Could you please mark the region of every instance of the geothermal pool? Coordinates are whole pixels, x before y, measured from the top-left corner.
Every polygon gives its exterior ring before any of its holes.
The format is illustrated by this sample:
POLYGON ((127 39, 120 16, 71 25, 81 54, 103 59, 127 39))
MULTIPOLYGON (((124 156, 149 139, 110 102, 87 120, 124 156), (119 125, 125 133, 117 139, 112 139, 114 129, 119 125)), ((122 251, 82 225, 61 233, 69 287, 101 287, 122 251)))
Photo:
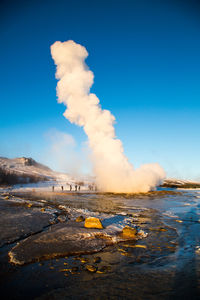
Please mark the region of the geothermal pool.
POLYGON ((124 194, 76 193, 65 193, 9 191, 7 198, 2 192, 0 197, 1 215, 1 252, 0 288, 2 295, 8 299, 125 299, 198 299, 200 294, 200 190, 178 190, 162 189, 151 193, 134 195, 124 194), (74 221, 76 217, 81 215, 86 216, 96 216, 101 219, 105 229, 105 234, 112 236, 111 243, 104 244, 97 239, 91 244, 90 238, 85 242, 84 238, 87 234, 80 223, 76 225, 74 221), (130 225, 136 227, 141 236, 137 240, 120 240, 118 233, 123 226, 130 225), (60 246, 56 241, 63 235, 64 248, 59 248, 63 255, 53 257, 60 246), (23 264, 14 264, 9 262, 10 252, 23 264), (39 257, 38 248, 41 252, 45 250, 50 256, 39 257), (88 265, 95 267, 95 271, 91 272, 86 269, 88 265), (77 254, 69 255, 73 248, 77 250, 77 254), (82 240, 77 234, 82 230, 82 240), (69 234, 69 226, 72 234, 69 238, 69 234), (68 255, 63 254, 66 248, 68 255), (79 251, 87 249, 86 253, 79 251))

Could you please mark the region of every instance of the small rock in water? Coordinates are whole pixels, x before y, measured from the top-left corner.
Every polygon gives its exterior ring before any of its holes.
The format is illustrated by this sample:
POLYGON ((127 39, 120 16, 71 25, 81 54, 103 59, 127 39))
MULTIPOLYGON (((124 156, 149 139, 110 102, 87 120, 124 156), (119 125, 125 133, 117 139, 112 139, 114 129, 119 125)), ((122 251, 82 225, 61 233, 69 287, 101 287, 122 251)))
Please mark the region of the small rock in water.
POLYGON ((111 271, 111 267, 109 266, 103 266, 99 269, 98 269, 97 273, 102 274, 109 273, 107 272, 111 271))
POLYGON ((81 263, 87 263, 88 261, 88 259, 84 257, 81 257, 80 260, 81 263))
POLYGON ((40 200, 40 202, 44 203, 48 203, 47 202, 46 200, 40 200))
POLYGON ((94 263, 100 263, 101 262, 101 258, 99 257, 94 257, 94 263))
POLYGON ((133 245, 129 245, 125 244, 127 245, 123 245, 124 247, 135 248, 142 248, 146 249, 147 247, 148 246, 139 244, 133 245))
POLYGON ((137 233, 137 232, 136 228, 128 227, 130 226, 125 226, 123 229, 123 235, 126 237, 131 238, 135 238, 137 233))
POLYGON ((76 218, 76 222, 82 222, 86 219, 82 216, 79 216, 76 218))
POLYGON ((85 221, 85 226, 86 228, 90 228, 103 229, 103 227, 101 222, 98 218, 92 217, 88 217, 90 218, 86 218, 85 221))
POLYGON ((90 272, 95 273, 97 271, 97 267, 96 267, 92 265, 86 265, 86 269, 90 272))
POLYGON ((125 253, 127 251, 122 248, 121 248, 116 249, 120 252, 121 252, 125 253))
POLYGON ((56 223, 56 222, 55 218, 50 218, 49 223, 50 224, 52 225, 56 223))
POLYGON ((168 230, 167 229, 162 227, 157 230, 162 231, 164 232, 168 230))
POLYGON ((62 223, 63 221, 64 223, 67 219, 67 217, 63 215, 61 215, 57 217, 57 220, 62 223))
POLYGON ((131 255, 131 253, 127 252, 121 252, 120 254, 124 256, 130 257, 131 255))
POLYGON ((200 246, 196 246, 195 254, 196 252, 196 254, 200 254, 200 246))

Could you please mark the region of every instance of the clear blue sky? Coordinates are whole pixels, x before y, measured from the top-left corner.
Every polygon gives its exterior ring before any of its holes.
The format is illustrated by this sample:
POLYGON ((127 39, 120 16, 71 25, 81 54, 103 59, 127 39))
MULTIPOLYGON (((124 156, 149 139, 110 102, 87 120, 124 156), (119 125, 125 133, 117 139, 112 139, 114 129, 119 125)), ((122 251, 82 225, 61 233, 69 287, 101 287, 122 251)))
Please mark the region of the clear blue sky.
POLYGON ((76 157, 83 155, 85 136, 82 129, 70 124, 62 115, 66 107, 56 102, 56 92, 55 67, 50 54, 50 45, 58 40, 63 41, 71 39, 85 46, 89 53, 87 63, 95 76, 95 82, 92 90, 100 99, 102 108, 109 109, 116 116, 116 135, 122 140, 126 154, 135 167, 148 162, 159 162, 166 171, 168 177, 179 177, 189 179, 200 179, 200 18, 200 1, 168 0, 128 0, 58 1, 30 1, 17 1, 3 0, 0 5, 0 25, 1 41, 0 52, 1 64, 0 71, 1 101, 0 124, 0 156, 14 157, 19 156, 30 156, 59 170, 65 169, 50 152, 54 142, 49 136, 55 132, 59 135, 66 133, 74 137, 76 145, 68 145, 76 151, 76 157))

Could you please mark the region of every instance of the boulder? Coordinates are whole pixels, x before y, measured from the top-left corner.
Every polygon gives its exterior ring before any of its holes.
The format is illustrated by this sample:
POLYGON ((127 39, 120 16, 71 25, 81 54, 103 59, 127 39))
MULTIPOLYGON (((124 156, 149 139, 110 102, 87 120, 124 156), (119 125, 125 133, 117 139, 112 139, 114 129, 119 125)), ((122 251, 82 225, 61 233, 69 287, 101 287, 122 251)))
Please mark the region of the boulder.
POLYGON ((88 217, 90 218, 86 218, 85 221, 85 226, 86 228, 90 228, 103 229, 103 226, 101 222, 98 218, 94 217, 88 217))
POLYGON ((127 237, 128 238, 136 238, 137 232, 136 228, 128 227, 130 226, 125 226, 123 229, 123 236, 127 237))

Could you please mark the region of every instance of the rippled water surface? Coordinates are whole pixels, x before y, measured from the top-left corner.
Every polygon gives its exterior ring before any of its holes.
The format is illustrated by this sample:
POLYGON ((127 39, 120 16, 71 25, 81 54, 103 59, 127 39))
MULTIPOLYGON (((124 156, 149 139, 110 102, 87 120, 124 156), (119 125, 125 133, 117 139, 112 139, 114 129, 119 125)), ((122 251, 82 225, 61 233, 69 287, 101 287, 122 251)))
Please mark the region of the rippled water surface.
POLYGON ((5 261, 5 252, 10 246, 4 247, 2 251, 2 261, 4 265, 4 275, 2 281, 2 293, 7 295, 7 299, 119 299, 199 299, 200 293, 200 190, 163 190, 147 194, 131 195, 118 194, 66 193, 46 193, 38 192, 33 194, 23 193, 17 195, 21 197, 38 201, 42 199, 48 201, 49 207, 55 208, 61 205, 69 209, 75 216, 80 214, 104 216, 113 216, 104 221, 104 226, 108 226, 110 222, 120 222, 124 216, 130 219, 134 225, 148 235, 137 241, 130 241, 112 245, 95 254, 59 258, 37 262, 19 267, 8 266, 5 261), (88 264, 96 266, 100 272, 91 273, 84 268, 88 264), (66 268, 65 272, 60 270, 66 268), (94 261, 96 256, 98 261, 94 261))

